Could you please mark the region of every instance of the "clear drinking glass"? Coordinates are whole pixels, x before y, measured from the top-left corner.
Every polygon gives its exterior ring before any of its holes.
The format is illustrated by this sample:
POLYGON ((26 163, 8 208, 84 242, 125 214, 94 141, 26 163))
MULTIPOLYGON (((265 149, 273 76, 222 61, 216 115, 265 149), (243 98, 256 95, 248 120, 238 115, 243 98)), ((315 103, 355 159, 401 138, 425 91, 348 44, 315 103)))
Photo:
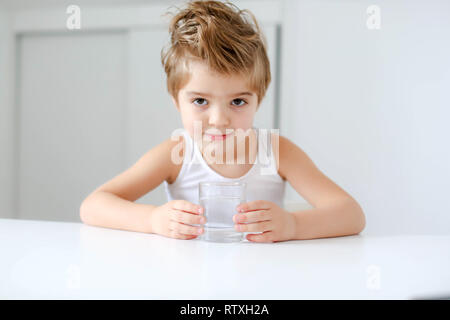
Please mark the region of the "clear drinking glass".
POLYGON ((219 242, 241 242, 244 238, 244 234, 235 230, 234 226, 233 217, 237 212, 236 207, 240 204, 246 201, 246 182, 199 182, 199 200, 200 204, 204 209, 204 214, 207 220, 204 226, 204 233, 198 238, 206 241, 219 242))

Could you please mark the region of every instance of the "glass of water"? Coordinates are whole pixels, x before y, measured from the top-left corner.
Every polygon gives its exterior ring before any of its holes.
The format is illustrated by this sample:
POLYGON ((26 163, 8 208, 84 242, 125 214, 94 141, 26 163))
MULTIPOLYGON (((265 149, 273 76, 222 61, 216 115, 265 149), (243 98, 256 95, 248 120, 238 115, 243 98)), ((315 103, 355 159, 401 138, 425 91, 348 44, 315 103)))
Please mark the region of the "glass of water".
POLYGON ((206 218, 206 222, 204 226, 204 232, 199 238, 206 241, 219 242, 241 242, 244 238, 244 234, 235 230, 234 227, 233 216, 238 213, 236 207, 240 204, 246 202, 246 182, 199 182, 199 200, 200 204, 204 209, 204 214, 206 218))

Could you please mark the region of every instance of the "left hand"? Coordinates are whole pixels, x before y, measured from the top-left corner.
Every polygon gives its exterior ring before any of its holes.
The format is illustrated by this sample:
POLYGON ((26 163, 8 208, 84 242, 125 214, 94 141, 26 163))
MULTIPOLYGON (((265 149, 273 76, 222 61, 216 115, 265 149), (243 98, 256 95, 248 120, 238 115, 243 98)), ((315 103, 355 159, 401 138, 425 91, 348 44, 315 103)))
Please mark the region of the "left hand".
POLYGON ((233 220, 235 223, 235 230, 242 232, 264 232, 261 234, 247 234, 247 241, 258 242, 273 242, 291 240, 295 238, 296 222, 293 214, 281 208, 276 204, 272 202, 263 200, 258 200, 241 204, 236 207, 237 210, 242 209, 244 211, 233 216, 233 220))

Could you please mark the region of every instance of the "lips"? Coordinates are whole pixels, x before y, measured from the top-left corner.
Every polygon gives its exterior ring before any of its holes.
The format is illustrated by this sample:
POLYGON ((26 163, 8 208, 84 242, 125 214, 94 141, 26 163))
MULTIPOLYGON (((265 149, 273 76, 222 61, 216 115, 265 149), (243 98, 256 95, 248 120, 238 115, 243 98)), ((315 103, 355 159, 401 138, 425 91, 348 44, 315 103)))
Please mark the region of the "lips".
POLYGON ((218 135, 214 134, 210 134, 206 133, 206 136, 210 139, 214 141, 215 140, 223 140, 227 138, 228 137, 233 134, 233 132, 229 132, 231 133, 218 135))

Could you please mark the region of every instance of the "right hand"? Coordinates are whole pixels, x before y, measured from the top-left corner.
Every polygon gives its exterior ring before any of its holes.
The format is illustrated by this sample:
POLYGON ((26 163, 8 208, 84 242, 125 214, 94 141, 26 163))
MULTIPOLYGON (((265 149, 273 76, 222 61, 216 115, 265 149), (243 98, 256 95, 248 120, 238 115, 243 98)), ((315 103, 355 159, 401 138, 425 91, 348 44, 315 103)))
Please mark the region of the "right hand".
POLYGON ((159 234, 167 237, 179 239, 193 239, 195 238, 204 232, 203 226, 199 227, 188 225, 191 224, 199 224, 203 225, 206 221, 206 219, 203 215, 205 209, 198 205, 185 200, 172 200, 163 205, 157 207, 153 209, 151 217, 151 222, 153 233, 159 234), (201 214, 199 213, 199 209, 203 210, 201 214), (201 229, 200 233, 196 232, 201 229))

